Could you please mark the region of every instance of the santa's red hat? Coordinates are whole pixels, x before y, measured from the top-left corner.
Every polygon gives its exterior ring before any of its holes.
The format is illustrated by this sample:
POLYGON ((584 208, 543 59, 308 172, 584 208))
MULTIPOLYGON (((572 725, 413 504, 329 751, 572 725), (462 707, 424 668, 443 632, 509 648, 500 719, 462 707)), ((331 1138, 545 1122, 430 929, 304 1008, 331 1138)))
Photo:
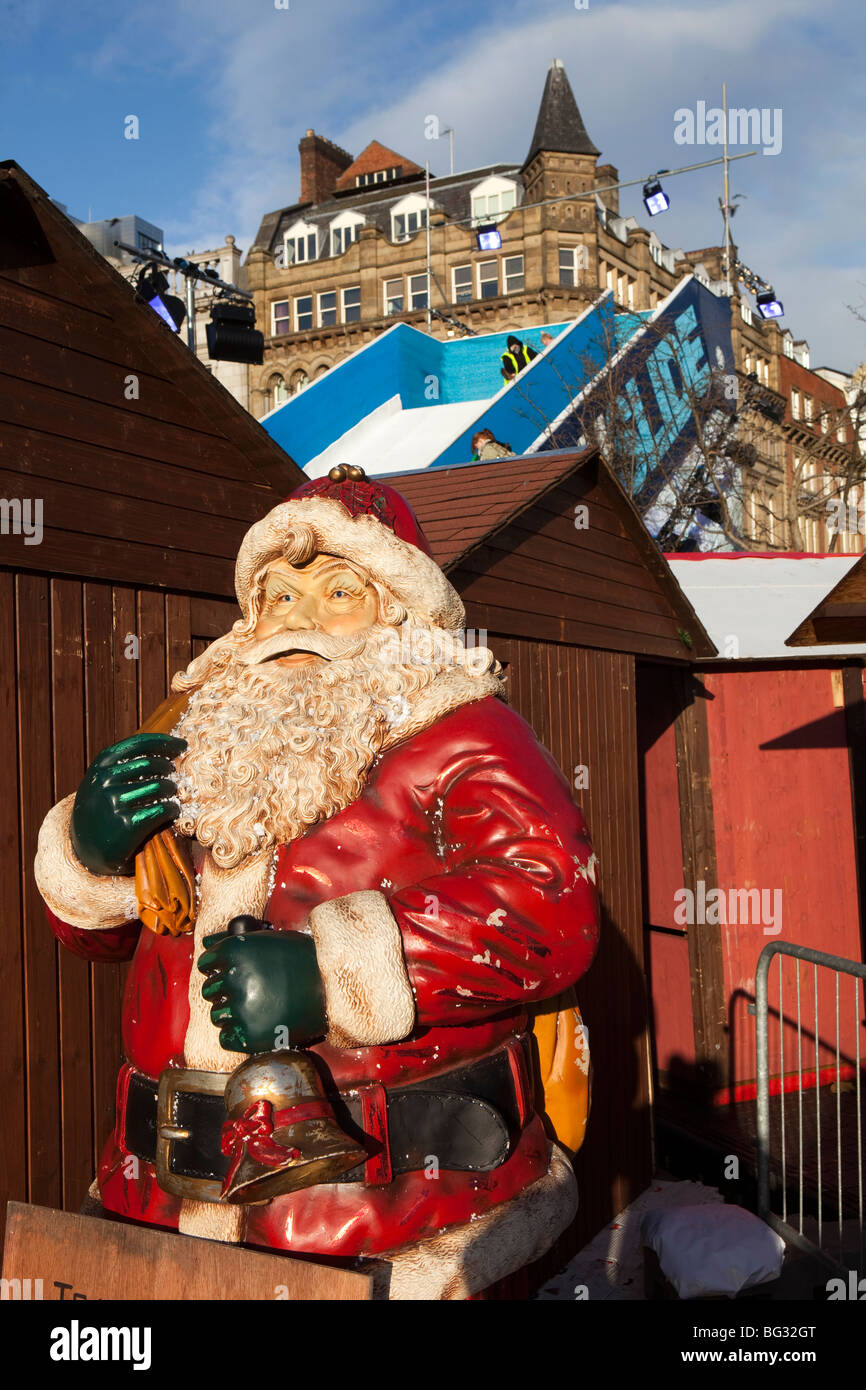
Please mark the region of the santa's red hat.
POLYGON ((303 523, 314 531, 319 552, 337 556, 365 567, 373 579, 383 582, 399 602, 421 619, 451 630, 462 627, 465 615, 461 599, 431 555, 429 544, 408 502, 398 491, 383 483, 368 479, 360 467, 342 464, 331 469, 327 477, 306 482, 247 532, 237 556, 235 590, 242 610, 246 616, 254 577, 263 565, 282 556, 284 540, 294 524, 303 523))

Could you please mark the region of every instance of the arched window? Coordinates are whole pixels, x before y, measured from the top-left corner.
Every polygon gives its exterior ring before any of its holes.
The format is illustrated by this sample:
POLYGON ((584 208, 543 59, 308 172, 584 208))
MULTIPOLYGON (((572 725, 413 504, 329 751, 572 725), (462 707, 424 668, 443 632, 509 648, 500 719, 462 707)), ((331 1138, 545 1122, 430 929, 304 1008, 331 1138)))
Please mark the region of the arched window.
POLYGON ((277 407, 289 399, 289 391, 286 384, 285 379, 281 374, 276 374, 269 379, 268 386, 268 392, 271 408, 277 407))
POLYGON ((330 254, 334 256, 341 254, 358 238, 361 226, 365 224, 365 219, 361 215, 351 211, 347 211, 340 214, 330 222, 330 254))
POLYGON ((472 189, 472 216, 475 221, 498 221, 517 205, 519 197, 519 189, 516 181, 498 176, 490 176, 472 189))
POLYGON ((297 369, 292 375, 290 379, 289 392, 292 396, 296 395, 308 385, 309 379, 305 370, 301 369, 297 369))

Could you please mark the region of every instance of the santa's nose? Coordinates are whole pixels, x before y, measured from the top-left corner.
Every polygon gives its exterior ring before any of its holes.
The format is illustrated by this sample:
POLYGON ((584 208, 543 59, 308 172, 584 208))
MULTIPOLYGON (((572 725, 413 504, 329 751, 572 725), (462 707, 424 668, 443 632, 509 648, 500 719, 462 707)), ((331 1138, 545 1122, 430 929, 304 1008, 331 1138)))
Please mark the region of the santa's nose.
POLYGON ((285 605, 284 609, 280 611, 280 620, 283 627, 291 631, 312 630, 318 629, 320 625, 317 619, 317 605, 315 599, 310 595, 297 598, 290 604, 285 605))

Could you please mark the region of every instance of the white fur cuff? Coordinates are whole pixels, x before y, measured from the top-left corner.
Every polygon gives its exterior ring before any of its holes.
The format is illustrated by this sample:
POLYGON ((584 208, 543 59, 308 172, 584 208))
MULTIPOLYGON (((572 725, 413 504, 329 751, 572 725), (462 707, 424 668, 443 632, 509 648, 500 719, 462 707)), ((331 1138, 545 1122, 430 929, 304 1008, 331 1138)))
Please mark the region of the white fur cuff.
POLYGON ((55 915, 70 925, 82 929, 103 929, 120 926, 136 919, 138 914, 134 877, 104 876, 91 874, 78 860, 71 845, 69 830, 74 799, 73 793, 52 808, 45 817, 39 832, 37 853, 34 863, 34 874, 39 891, 46 904, 55 915))
POLYGON ((335 1046, 352 1047, 379 1045, 404 1039, 411 1031, 415 1020, 414 998, 403 955, 401 933, 385 897, 377 891, 358 891, 316 906, 310 914, 310 924, 324 986, 326 1008, 330 1030, 327 1040, 335 1046))

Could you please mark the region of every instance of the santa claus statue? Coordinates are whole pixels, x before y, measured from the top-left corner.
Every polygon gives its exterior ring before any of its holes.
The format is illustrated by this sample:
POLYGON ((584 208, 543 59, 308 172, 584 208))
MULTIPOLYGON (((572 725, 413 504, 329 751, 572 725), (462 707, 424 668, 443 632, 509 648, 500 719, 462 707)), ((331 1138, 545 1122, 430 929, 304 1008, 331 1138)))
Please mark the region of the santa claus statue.
POLYGON ((172 681, 173 694, 139 733, 101 751, 77 791, 50 810, 41 829, 35 873, 57 939, 90 961, 132 959, 123 1009, 124 1060, 118 1079, 116 1128, 106 1144, 94 1189, 105 1214, 267 1250, 378 1264, 391 1298, 465 1298, 541 1255, 573 1219, 578 1195, 568 1153, 579 1144, 588 1107, 586 1034, 568 991, 592 961, 597 939, 596 868, 584 821, 559 770, 525 723, 504 701, 502 672, 490 651, 462 643, 464 609, 402 496, 342 464, 326 478, 306 484, 246 533, 235 569, 241 619, 172 681))

